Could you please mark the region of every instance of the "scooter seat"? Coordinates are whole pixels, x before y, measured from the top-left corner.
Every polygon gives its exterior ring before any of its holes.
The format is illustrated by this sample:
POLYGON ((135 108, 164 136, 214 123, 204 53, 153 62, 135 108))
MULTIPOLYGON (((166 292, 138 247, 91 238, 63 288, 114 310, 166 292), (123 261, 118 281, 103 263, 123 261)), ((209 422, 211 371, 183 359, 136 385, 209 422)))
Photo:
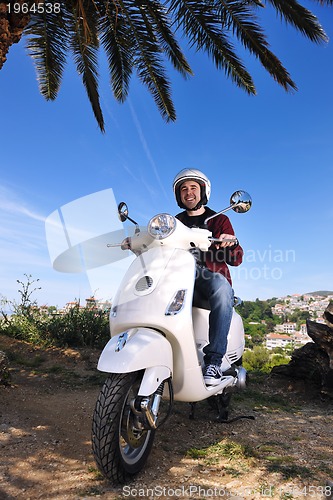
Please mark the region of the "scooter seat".
MULTIPOLYGON (((192 306, 197 307, 203 309, 210 310, 210 305, 208 299, 206 299, 195 287, 194 290, 192 306)), ((234 307, 236 307, 242 303, 242 300, 238 297, 234 296, 234 307)))
POLYGON ((197 307, 203 309, 210 310, 210 305, 208 299, 206 299, 195 287, 194 290, 192 306, 194 307, 197 307))

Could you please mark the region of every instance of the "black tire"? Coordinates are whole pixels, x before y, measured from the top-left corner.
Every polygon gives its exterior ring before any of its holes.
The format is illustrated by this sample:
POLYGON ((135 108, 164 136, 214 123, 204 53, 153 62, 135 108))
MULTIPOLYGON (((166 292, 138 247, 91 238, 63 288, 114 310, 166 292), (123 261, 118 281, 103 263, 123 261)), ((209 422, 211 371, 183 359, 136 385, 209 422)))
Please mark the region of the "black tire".
POLYGON ((128 403, 136 396, 144 372, 136 372, 123 374, 111 374, 106 380, 102 388, 97 401, 93 417, 92 432, 92 447, 95 460, 99 469, 104 476, 116 484, 122 484, 126 482, 143 468, 149 455, 153 443, 155 431, 144 429, 140 430, 135 426, 136 418, 128 403))

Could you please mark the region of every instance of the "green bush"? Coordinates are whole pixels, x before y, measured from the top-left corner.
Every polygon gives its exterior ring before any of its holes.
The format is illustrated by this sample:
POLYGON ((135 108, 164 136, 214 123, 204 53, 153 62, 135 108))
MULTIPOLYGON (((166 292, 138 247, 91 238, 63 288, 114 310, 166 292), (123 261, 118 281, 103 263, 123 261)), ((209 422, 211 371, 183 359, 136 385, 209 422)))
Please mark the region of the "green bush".
POLYGON ((247 371, 269 373, 274 366, 276 366, 289 363, 290 357, 280 354, 273 353, 264 347, 260 346, 256 346, 251 350, 246 350, 243 355, 243 365, 247 371))
POLYGON ((110 338, 108 316, 108 312, 92 307, 81 308, 77 305, 64 314, 58 312, 56 308, 52 306, 46 311, 39 308, 36 301, 32 299, 32 294, 42 288, 34 286, 39 280, 34 280, 31 275, 25 274, 25 281, 16 280, 20 287, 19 292, 21 299, 20 303, 8 300, 4 297, 0 296, 0 311, 2 318, 0 316, 0 333, 21 340, 40 345, 52 345, 60 347, 80 347, 85 346, 102 348, 110 338), (8 314, 8 310, 12 310, 12 314, 8 314))
POLYGON ((44 332, 43 337, 49 338, 53 345, 77 347, 85 346, 94 347, 103 347, 110 337, 108 318, 108 314, 98 309, 80 308, 77 305, 69 310, 66 314, 60 315, 53 315, 41 328, 44 332))
POLYGON ((110 338, 108 318, 107 313, 97 309, 79 308, 78 306, 71 309, 65 314, 55 314, 51 315, 43 314, 38 311, 28 316, 21 314, 14 314, 0 321, 0 333, 21 340, 40 345, 53 345, 59 347, 81 347, 85 346, 102 348, 110 338))
POLYGON ((40 344, 43 343, 38 326, 37 325, 32 317, 30 318, 26 316, 14 314, 6 321, 2 320, 0 324, 0 333, 21 340, 36 344, 40 344))

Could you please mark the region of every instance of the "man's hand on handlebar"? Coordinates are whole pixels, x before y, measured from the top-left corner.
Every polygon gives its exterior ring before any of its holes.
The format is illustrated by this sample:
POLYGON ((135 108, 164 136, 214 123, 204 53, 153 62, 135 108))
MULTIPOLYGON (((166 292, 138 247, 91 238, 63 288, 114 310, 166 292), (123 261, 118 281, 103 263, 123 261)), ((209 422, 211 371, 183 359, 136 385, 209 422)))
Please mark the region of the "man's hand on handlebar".
POLYGON ((236 236, 228 234, 221 234, 218 239, 218 241, 214 240, 214 243, 217 249, 222 248, 232 247, 238 244, 238 240, 237 240, 236 236))

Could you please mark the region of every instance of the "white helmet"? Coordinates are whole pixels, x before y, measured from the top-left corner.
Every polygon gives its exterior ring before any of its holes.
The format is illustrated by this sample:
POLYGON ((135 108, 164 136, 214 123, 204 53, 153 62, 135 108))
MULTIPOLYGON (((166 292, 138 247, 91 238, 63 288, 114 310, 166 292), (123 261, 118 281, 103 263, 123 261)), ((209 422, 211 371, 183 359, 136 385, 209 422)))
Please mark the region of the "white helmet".
POLYGON ((199 204, 193 209, 195 210, 208 203, 210 196, 211 188, 211 184, 207 176, 200 171, 196 169, 183 169, 178 173, 174 179, 173 184, 173 189, 176 200, 179 207, 186 209, 186 206, 182 203, 180 195, 180 187, 183 182, 190 180, 197 182, 201 187, 201 198, 199 204))

